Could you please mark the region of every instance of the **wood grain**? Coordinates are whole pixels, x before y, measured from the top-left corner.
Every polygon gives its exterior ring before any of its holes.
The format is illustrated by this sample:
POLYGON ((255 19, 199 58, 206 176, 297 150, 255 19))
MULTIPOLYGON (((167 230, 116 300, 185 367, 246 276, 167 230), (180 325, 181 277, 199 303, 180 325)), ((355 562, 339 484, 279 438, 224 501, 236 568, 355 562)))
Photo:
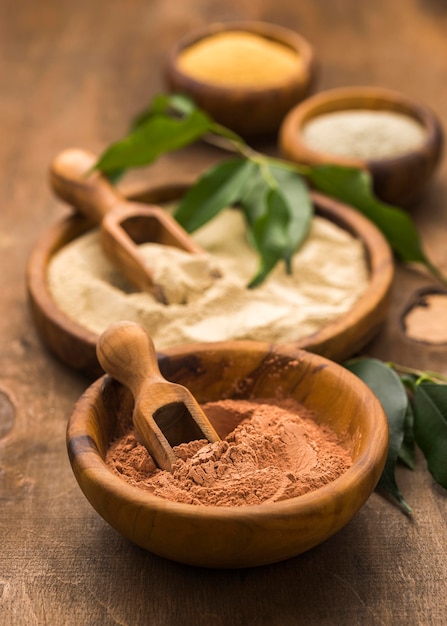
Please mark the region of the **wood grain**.
MULTIPOLYGON (((443 625, 447 622, 445 591, 447 576, 447 501, 445 492, 434 484, 419 453, 414 472, 398 467, 398 484, 415 511, 411 521, 378 493, 374 493, 353 520, 331 539, 300 556, 278 564, 240 571, 215 571, 175 564, 134 546, 102 520, 81 493, 69 466, 65 446, 66 422, 74 403, 91 381, 51 356, 42 344, 29 312, 23 278, 27 261, 39 238, 68 214, 52 196, 47 183, 47 166, 60 150, 77 144, 99 153, 109 141, 121 138, 129 121, 162 87, 161 68, 172 45, 189 31, 216 20, 249 19, 273 21, 303 33, 316 48, 320 62, 319 90, 360 83, 396 89, 427 103, 447 125, 447 92, 445 88, 447 9, 438 0, 404 0, 291 2, 287 0, 253 0, 249 2, 198 0, 152 2, 115 0, 45 2, 4 0, 0 3, 1 81, 0 113, 2 121, 0 206, 1 294, 0 339, 1 343, 0 480, 2 548, 0 552, 0 608, 3 624, 64 626, 125 624, 130 626, 205 625, 227 626, 305 624, 311 626, 443 625)), ((447 373, 446 347, 424 345, 405 338, 399 318, 416 289, 434 284, 427 276, 399 266, 393 288, 389 313, 378 337, 364 349, 374 356, 447 373)), ((446 231, 447 161, 443 160, 438 174, 411 211, 431 260, 447 270, 446 231)), ((221 158, 221 152, 200 144, 193 149, 170 155, 124 182, 128 188, 195 176, 221 158)), ((266 143, 262 147, 275 154, 275 147, 266 143)))

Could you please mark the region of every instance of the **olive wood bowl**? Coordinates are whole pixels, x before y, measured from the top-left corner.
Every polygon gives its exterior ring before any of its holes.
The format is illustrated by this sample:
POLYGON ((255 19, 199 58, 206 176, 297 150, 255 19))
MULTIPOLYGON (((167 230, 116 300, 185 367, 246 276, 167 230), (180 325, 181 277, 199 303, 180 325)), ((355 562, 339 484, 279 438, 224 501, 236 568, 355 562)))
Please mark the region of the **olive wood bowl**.
MULTIPOLYGON (((318 353, 335 360, 341 360, 354 354, 370 341, 378 332, 388 312, 389 298, 394 272, 393 258, 389 247, 382 235, 372 223, 353 209, 324 196, 313 193, 312 197, 317 214, 330 220, 362 240, 370 270, 370 280, 367 290, 350 311, 310 336, 291 342, 293 349, 301 348, 318 353)), ((55 224, 37 243, 28 260, 26 278, 28 298, 34 323, 43 342, 62 362, 94 378, 103 373, 96 356, 96 345, 98 336, 77 323, 60 310, 52 298, 47 285, 47 268, 53 255, 62 247, 91 228, 91 222, 78 215, 73 215, 55 224)), ((188 183, 155 187, 130 196, 130 200, 156 204, 178 199, 188 187, 188 183)))
POLYGON ((279 25, 254 21, 216 23, 185 36, 173 47, 168 56, 165 69, 165 79, 170 91, 188 94, 198 106, 210 114, 213 119, 244 136, 270 134, 277 131, 283 117, 293 106, 309 94, 316 77, 316 64, 314 50, 310 43, 297 33, 279 25), (259 86, 229 86, 209 83, 193 78, 179 68, 178 58, 182 51, 202 39, 226 31, 240 31, 254 34, 284 45, 298 53, 300 60, 293 75, 282 83, 271 87, 259 86))
MULTIPOLYGON (((343 367, 320 356, 285 346, 274 347, 257 342, 228 342, 224 344, 205 344, 192 348, 186 346, 174 348, 159 356, 159 364, 163 376, 190 389, 199 402, 230 398, 293 398, 312 412, 315 420, 332 428, 352 457, 352 466, 333 481, 304 495, 279 502, 226 507, 194 505, 169 501, 130 484, 111 470, 104 460, 109 445, 115 436, 117 420, 131 419, 132 398, 127 389, 106 375, 94 382, 78 401, 68 422, 67 445, 73 472, 84 494, 99 514, 118 531, 134 543, 162 557, 192 565, 217 568, 238 568, 262 565, 293 557, 324 541, 343 527, 364 504, 374 489, 383 469, 388 447, 388 431, 387 420, 379 401, 363 382, 343 367)), ((212 423, 222 438, 235 428, 238 417, 233 415, 212 423)))
POLYGON ((305 100, 289 111, 282 122, 279 133, 279 147, 284 156, 294 162, 314 166, 328 164, 357 167, 368 171, 371 175, 375 194, 385 202, 405 207, 417 198, 421 191, 431 178, 440 160, 443 147, 443 130, 437 116, 427 107, 395 91, 374 87, 347 87, 329 90, 316 94, 305 100), (309 120, 319 115, 348 109, 392 111, 407 115, 420 123, 425 130, 425 139, 419 148, 395 157, 366 160, 344 157, 314 150, 307 145, 301 131, 309 120))

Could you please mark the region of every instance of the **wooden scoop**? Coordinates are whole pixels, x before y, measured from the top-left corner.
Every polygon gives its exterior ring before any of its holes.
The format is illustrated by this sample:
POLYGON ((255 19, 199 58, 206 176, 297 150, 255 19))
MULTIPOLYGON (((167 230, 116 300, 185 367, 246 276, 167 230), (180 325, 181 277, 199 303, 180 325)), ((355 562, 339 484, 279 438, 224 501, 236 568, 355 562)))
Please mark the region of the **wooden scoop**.
POLYGON ((161 375, 153 342, 140 325, 131 322, 123 321, 112 324, 100 336, 97 345, 97 357, 104 370, 114 378, 129 388, 135 399, 133 418, 134 425, 141 440, 159 468, 170 471, 177 459, 172 447, 181 443, 204 438, 211 443, 221 440, 199 405, 188 389, 181 385, 167 381, 161 375))
POLYGON ((153 242, 174 246, 194 254, 200 254, 204 252, 171 216, 160 207, 126 201, 99 171, 91 171, 97 159, 92 153, 78 149, 70 149, 58 154, 50 168, 50 182, 53 189, 60 198, 72 205, 94 223, 100 225, 101 244, 104 252, 109 259, 126 278, 139 289, 150 292, 159 302, 167 303, 161 286, 154 283, 153 273, 145 262, 138 249, 138 244, 145 242, 153 242))

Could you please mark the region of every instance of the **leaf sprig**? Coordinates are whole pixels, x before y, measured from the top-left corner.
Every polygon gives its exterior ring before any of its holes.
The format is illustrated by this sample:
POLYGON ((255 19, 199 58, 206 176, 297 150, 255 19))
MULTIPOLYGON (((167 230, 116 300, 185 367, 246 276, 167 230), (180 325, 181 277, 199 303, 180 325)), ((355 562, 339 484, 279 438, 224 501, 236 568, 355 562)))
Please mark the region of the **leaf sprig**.
POLYGON ((255 287, 263 281, 279 261, 284 261, 287 273, 291 273, 291 258, 308 234, 313 214, 313 208, 305 182, 288 164, 276 161, 251 149, 241 137, 215 122, 185 97, 159 95, 153 101, 149 108, 137 117, 128 136, 112 145, 102 154, 95 167, 115 181, 128 167, 137 167, 151 163, 163 154, 183 147, 206 135, 210 135, 221 140, 227 148, 239 156, 224 161, 207 171, 189 190, 182 199, 174 215, 177 220, 188 232, 192 232, 213 218, 226 207, 238 204, 245 215, 250 242, 259 254, 259 266, 248 287, 255 287))
POLYGON ((395 471, 397 462, 401 461, 410 469, 414 469, 416 444, 421 449, 426 459, 430 473, 438 484, 447 489, 447 377, 435 372, 422 371, 370 358, 361 358, 348 361, 343 365, 367 384, 380 401, 388 419, 390 438, 387 460, 378 485, 391 496, 408 515, 413 511, 402 494, 396 482, 395 471))
MULTIPOLYGON (((225 207, 237 204, 241 207, 246 220, 249 239, 259 254, 259 267, 249 286, 254 288, 263 281, 278 262, 283 261, 288 272, 291 267, 291 258, 308 234, 313 213, 309 192, 310 186, 357 209, 379 228, 400 261, 422 265, 435 279, 447 286, 447 279, 427 257, 416 228, 407 212, 379 201, 373 194, 370 174, 360 169, 330 165, 311 167, 268 157, 252 149, 240 136, 215 122, 183 95, 157 95, 146 110, 136 117, 127 136, 106 149, 94 167, 116 182, 128 168, 150 164, 165 153, 180 149, 204 137, 233 154, 231 158, 223 161, 203 174, 184 196, 174 216, 190 233, 213 218, 225 207)), ((369 358, 348 360, 344 365, 367 384, 380 400, 388 419, 390 434, 388 457, 379 484, 408 515, 412 512, 396 482, 395 471, 398 461, 413 469, 415 461, 415 445, 419 446, 426 458, 429 470, 437 483, 447 489, 447 377, 435 372, 421 371, 369 358)))
POLYGON ((225 207, 237 204, 241 207, 246 220, 249 239, 259 255, 259 267, 248 287, 260 285, 280 260, 285 263, 286 271, 290 272, 291 258, 307 237, 313 213, 313 209, 308 190, 310 186, 357 209, 379 228, 396 254, 402 261, 421 265, 440 282, 447 286, 447 279, 427 257, 417 230, 410 217, 405 211, 379 201, 373 194, 370 174, 357 168, 326 165, 313 167, 295 164, 266 156, 252 149, 239 135, 217 123, 184 95, 160 95, 155 97, 149 107, 136 117, 127 136, 106 149, 94 166, 116 182, 126 169, 150 164, 164 154, 185 147, 205 137, 238 156, 223 161, 203 174, 183 198, 175 214, 176 218, 188 232, 192 232, 213 218, 225 207))

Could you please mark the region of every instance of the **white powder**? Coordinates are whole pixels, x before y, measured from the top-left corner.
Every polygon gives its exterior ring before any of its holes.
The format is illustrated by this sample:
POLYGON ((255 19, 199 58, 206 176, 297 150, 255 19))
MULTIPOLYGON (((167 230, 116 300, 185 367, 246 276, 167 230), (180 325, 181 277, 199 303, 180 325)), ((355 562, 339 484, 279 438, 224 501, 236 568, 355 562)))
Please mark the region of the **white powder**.
POLYGON ((314 150, 344 157, 359 158, 369 160, 394 157, 415 149, 421 146, 425 137, 425 131, 422 125, 409 116, 397 112, 374 110, 345 110, 319 115, 309 120, 302 129, 302 135, 307 145, 314 150))
POLYGON ((48 281, 51 294, 58 307, 77 323, 99 335, 110 323, 123 319, 134 321, 142 325, 152 337, 158 349, 189 342, 246 339, 274 342, 294 340, 310 335, 351 309, 368 285, 368 271, 362 243, 331 222, 318 216, 314 218, 309 237, 294 257, 292 275, 286 275, 282 262, 261 286, 250 291, 245 287, 257 268, 258 256, 246 242, 246 229, 241 212, 228 208, 194 234, 194 238, 209 256, 196 258, 175 248, 143 243, 141 250, 157 274, 173 303, 166 306, 154 300, 149 294, 138 292, 112 267, 102 253, 97 230, 90 231, 70 243, 53 256, 48 268, 48 281), (220 269, 221 278, 210 278, 210 270, 220 269), (168 288, 175 284, 179 289, 168 288))

